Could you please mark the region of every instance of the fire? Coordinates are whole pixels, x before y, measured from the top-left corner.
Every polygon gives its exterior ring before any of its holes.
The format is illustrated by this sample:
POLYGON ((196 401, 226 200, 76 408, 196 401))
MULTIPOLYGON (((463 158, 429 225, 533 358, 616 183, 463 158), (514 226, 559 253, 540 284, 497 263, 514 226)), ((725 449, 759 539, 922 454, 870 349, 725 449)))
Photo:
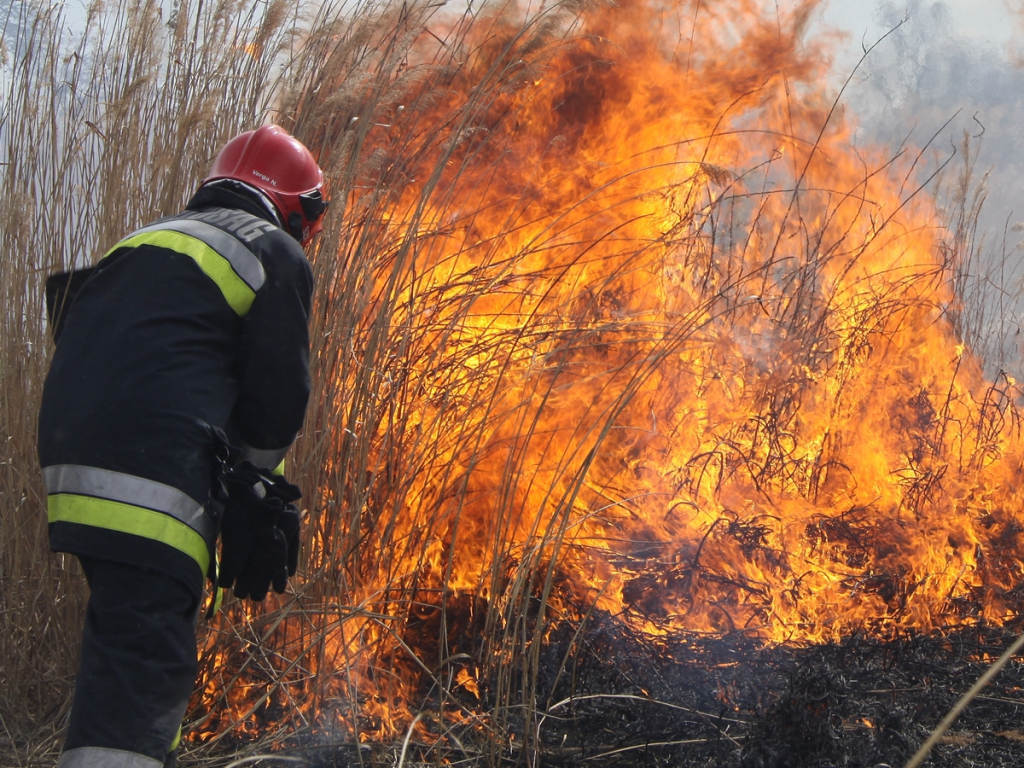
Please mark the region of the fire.
MULTIPOLYGON (((433 539, 433 563, 450 559, 447 587, 488 592, 494 541, 512 543, 515 558, 555 559, 605 609, 657 631, 669 627, 711 631, 753 627, 774 640, 824 640, 858 629, 933 628, 954 618, 963 599, 994 621, 1008 609, 997 595, 1018 583, 1019 565, 987 562, 1016 537, 1014 479, 1020 465, 1011 379, 986 382, 948 318, 957 306, 937 245, 944 232, 932 201, 912 194, 911 158, 862 158, 849 147, 849 130, 819 88, 827 59, 800 36, 811 2, 781 24, 748 2, 702 11, 694 29, 673 29, 691 43, 684 58, 655 23, 662 6, 633 3, 588 11, 585 36, 552 54, 542 73, 509 97, 486 145, 468 136, 449 162, 451 193, 423 216, 430 238, 418 255, 421 273, 402 298, 433 356, 410 358, 424 392, 415 422, 430 429, 437 401, 492 393, 501 406, 463 414, 477 440, 467 446, 436 430, 451 481, 419 486, 408 511, 442 507, 460 528, 433 539), (488 282, 465 307, 454 296, 488 282)), ((421 198, 415 186, 405 192, 407 211, 421 198)))
MULTIPOLYGON (((318 697, 357 703, 373 723, 363 738, 401 732, 426 674, 472 703, 488 694, 489 673, 525 658, 523 649, 565 620, 600 610, 652 636, 745 631, 771 642, 821 642, 855 632, 926 631, 971 621, 1001 622, 1021 609, 1021 449, 1017 383, 1005 374, 989 380, 961 337, 941 214, 920 183, 914 154, 893 157, 850 148, 850 126, 825 85, 828 41, 804 36, 813 0, 786 14, 749 0, 670 4, 632 1, 524 11, 510 6, 453 21, 448 35, 422 35, 407 60, 424 71, 344 127, 358 165, 340 248, 347 260, 372 235, 374 261, 364 323, 354 334, 353 363, 330 363, 320 349, 318 374, 341 367, 331 386, 347 427, 337 430, 320 492, 330 513, 315 520, 305 596, 324 618, 276 640, 299 657, 314 645, 321 656, 302 662, 307 679, 345 669, 345 679, 319 683, 318 697), (325 577, 357 608, 346 614, 326 605, 325 577), (362 473, 353 469, 358 447, 369 457, 362 473), (364 376, 373 394, 355 397, 364 376)), ((451 705, 447 715, 464 722, 469 711, 451 705)))

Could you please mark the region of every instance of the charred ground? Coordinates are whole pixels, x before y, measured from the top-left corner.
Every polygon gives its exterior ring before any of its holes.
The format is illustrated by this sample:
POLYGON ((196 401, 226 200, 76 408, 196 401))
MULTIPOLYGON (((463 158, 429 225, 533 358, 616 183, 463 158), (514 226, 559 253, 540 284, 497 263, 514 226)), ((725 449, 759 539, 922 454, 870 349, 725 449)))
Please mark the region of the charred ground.
MULTIPOLYGON (((903 766, 960 697, 1013 640, 1020 627, 959 629, 942 635, 908 636, 886 641, 856 636, 831 645, 767 647, 740 632, 720 637, 676 636, 655 641, 632 633, 609 617, 593 617, 584 641, 567 622, 545 647, 541 689, 552 691, 530 724, 512 717, 512 735, 499 758, 501 764, 531 766, 795 768, 903 766), (529 726, 536 749, 522 749, 523 730, 529 726)), ((1015 660, 979 695, 934 751, 926 764, 949 766, 1020 766, 1024 760, 1024 663, 1015 660)), ((284 750, 317 766, 394 765, 397 751, 337 744, 305 745, 284 750)), ((404 764, 475 765, 485 761, 469 731, 461 735, 461 749, 449 738, 445 748, 410 742, 404 764)), ((477 709, 487 702, 467 699, 464 703, 477 709)))

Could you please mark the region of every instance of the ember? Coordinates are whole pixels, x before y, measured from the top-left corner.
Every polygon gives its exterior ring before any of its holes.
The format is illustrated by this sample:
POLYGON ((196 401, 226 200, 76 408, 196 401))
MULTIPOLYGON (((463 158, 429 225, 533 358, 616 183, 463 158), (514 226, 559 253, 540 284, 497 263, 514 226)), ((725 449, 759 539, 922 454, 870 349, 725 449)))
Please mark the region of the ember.
POLYGON ((298 460, 320 496, 310 506, 311 551, 295 603, 212 632, 195 737, 307 729, 346 741, 392 740, 410 728, 424 748, 477 734, 495 754, 530 743, 551 760, 602 756, 633 765, 640 732, 627 722, 619 734, 588 741, 590 718, 619 712, 663 741, 679 765, 684 744, 700 743, 705 761, 740 755, 744 765, 783 765, 787 749, 840 761, 855 734, 872 756, 906 748, 915 724, 941 712, 934 685, 894 674, 885 686, 928 693, 894 703, 888 693, 858 691, 863 708, 845 706, 862 665, 887 665, 903 646, 881 642, 942 629, 963 648, 972 626, 1000 627, 1022 608, 1020 389, 1008 374, 988 380, 963 340, 968 332, 952 280, 961 255, 918 176, 925 159, 852 151, 849 126, 822 85, 829 63, 825 42, 803 39, 813 0, 779 16, 750 0, 669 6, 651 0, 524 9, 508 6, 447 20, 388 15, 393 37, 366 35, 375 65, 340 47, 326 69, 336 74, 300 95, 298 130, 312 147, 329 143, 335 184, 350 193, 343 228, 318 254, 320 339, 315 372, 324 409, 311 422, 298 460), (783 675, 790 692, 778 700, 758 699, 757 687, 783 675), (248 646, 242 669, 221 665, 248 646))

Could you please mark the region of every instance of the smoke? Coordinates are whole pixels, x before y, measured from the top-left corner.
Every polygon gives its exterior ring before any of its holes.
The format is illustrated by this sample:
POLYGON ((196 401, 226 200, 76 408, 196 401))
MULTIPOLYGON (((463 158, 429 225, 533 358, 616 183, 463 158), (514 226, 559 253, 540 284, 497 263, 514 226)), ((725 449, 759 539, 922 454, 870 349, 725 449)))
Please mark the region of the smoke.
MULTIPOLYGON (((881 0, 874 19, 884 29, 896 30, 868 56, 843 98, 857 117, 856 143, 866 145, 886 144, 893 152, 905 143, 918 148, 930 142, 923 173, 929 173, 953 152, 962 153, 964 134, 970 138, 970 152, 975 154, 974 183, 984 182, 986 201, 979 217, 976 270, 986 274, 986 332, 991 340, 986 353, 989 368, 1002 368, 1019 374, 1024 367, 1020 348, 1021 328, 1024 323, 1024 272, 1021 268, 1021 224, 1024 217, 1024 105, 1024 49, 986 42, 959 28, 949 6, 943 2, 912 0, 907 4, 881 0)), ((947 183, 964 167, 961 156, 948 166, 947 183)), ((1021 11, 1005 18, 1019 30, 1024 20, 1024 4, 1021 11)))
POLYGON ((959 144, 964 130, 979 140, 978 170, 991 170, 986 231, 1002 233, 1005 222, 1024 218, 1024 135, 1020 130, 1024 116, 1024 103, 1019 97, 1024 91, 1024 72, 1010 52, 965 36, 956 29, 946 3, 914 0, 905 8, 886 0, 877 11, 877 20, 886 28, 900 27, 872 53, 849 92, 849 102, 861 122, 857 138, 867 143, 885 142, 894 147, 909 136, 911 143, 921 146, 952 117, 953 121, 939 134, 934 145, 941 153, 959 144))

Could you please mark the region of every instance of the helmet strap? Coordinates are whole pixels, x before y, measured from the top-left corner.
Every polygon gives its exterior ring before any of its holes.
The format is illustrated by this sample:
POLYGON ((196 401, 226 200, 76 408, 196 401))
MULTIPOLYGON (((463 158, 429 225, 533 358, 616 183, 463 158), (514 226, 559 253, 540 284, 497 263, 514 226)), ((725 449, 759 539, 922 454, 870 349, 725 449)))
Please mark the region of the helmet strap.
POLYGON ((303 218, 298 212, 291 212, 288 217, 288 232, 293 238, 301 243, 303 236, 303 218))

